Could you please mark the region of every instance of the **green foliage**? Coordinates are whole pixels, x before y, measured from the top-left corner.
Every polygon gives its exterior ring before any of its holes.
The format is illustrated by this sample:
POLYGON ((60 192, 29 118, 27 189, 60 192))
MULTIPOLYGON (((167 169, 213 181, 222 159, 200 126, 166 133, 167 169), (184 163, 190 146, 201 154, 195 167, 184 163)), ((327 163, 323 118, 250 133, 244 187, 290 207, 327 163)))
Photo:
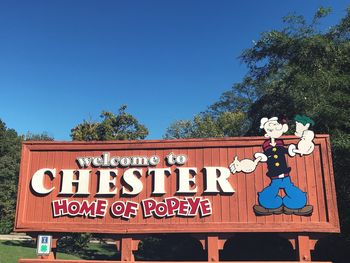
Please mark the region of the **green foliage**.
POLYGON ((167 130, 164 138, 167 139, 190 138, 204 138, 213 137, 236 136, 243 135, 247 131, 248 125, 246 114, 243 112, 223 112, 214 116, 208 112, 200 114, 195 116, 193 120, 182 120, 172 123, 167 130))
POLYGON ((0 233, 9 233, 13 228, 14 217, 16 204, 17 194, 17 190, 19 167, 20 156, 21 142, 21 137, 17 135, 16 131, 12 129, 8 129, 5 124, 5 123, 0 120, 0 190, 0 233))
POLYGON ((250 107, 256 98, 257 94, 251 87, 239 84, 236 84, 231 90, 222 94, 219 101, 210 106, 208 110, 195 116, 192 120, 182 120, 172 123, 167 130, 164 137, 166 139, 191 138, 200 138, 234 136, 243 136, 247 131, 250 126, 250 122, 247 117, 247 113, 250 107))
POLYGON ((45 132, 44 132, 40 134, 30 133, 32 132, 27 132, 27 134, 23 136, 25 137, 23 139, 27 141, 31 140, 32 141, 53 141, 54 139, 54 138, 47 134, 49 133, 45 132))
POLYGON ((73 140, 83 141, 102 140, 131 140, 144 139, 148 134, 148 129, 144 125, 140 124, 136 118, 130 114, 125 112, 127 106, 120 106, 119 112, 117 115, 111 112, 103 111, 100 116, 103 119, 99 122, 93 122, 84 120, 83 122, 75 127, 71 130, 71 136, 73 140))
MULTIPOLYGON (((251 107, 248 114, 252 121, 251 133, 256 133, 256 127, 261 117, 275 115, 282 112, 290 118, 299 113, 305 114, 318 121, 315 126, 316 132, 332 133, 338 130, 349 132, 350 97, 349 93, 350 77, 349 59, 350 49, 349 36, 340 32, 339 27, 343 32, 350 29, 338 25, 323 33, 315 28, 316 17, 311 25, 303 23, 289 25, 283 30, 264 33, 259 41, 251 48, 244 51, 241 57, 242 61, 248 65, 249 71, 242 85, 251 87, 254 82, 254 88, 259 95, 251 107)), ((349 12, 340 24, 346 24, 349 17, 349 12)), ((317 12, 325 15, 326 11, 318 11, 317 12)), ((324 15, 316 14, 317 19, 324 15)), ((288 23, 297 19, 288 19, 288 23)))
POLYGON ((97 132, 98 123, 96 123, 89 121, 84 120, 83 123, 80 124, 75 127, 71 130, 71 138, 74 140, 83 141, 81 140, 87 141, 91 141, 98 140, 99 138, 97 132))
POLYGON ((236 83, 231 90, 224 92, 221 96, 219 100, 210 106, 207 112, 214 116, 223 112, 247 112, 251 105, 256 99, 257 95, 255 90, 252 82, 248 85, 251 80, 251 78, 247 76, 245 79, 245 86, 240 83, 236 83))
POLYGON ((58 247, 60 251, 67 253, 74 254, 78 254, 83 252, 87 247, 91 238, 91 234, 85 233, 68 233, 58 240, 58 247))
POLYGON ((142 240, 139 246, 139 249, 136 254, 136 258, 139 260, 156 261, 180 261, 199 260, 206 261, 206 256, 198 240, 188 235, 175 235, 161 235, 149 236, 142 240))
MULTIPOLYGON (((82 123, 71 129, 71 139, 78 141, 94 141, 117 140, 131 140, 144 139, 148 134, 148 129, 143 125, 139 123, 137 119, 126 111, 127 106, 123 105, 119 109, 118 115, 111 112, 103 111, 100 116, 102 120, 99 122, 93 122, 84 120, 82 123)), ((74 234, 67 234, 59 240, 60 249, 66 252, 73 253, 77 253, 84 250, 89 242, 92 235, 90 234, 72 233, 74 234)), ((94 237, 99 237, 99 235, 95 233, 94 237)))
POLYGON ((19 171, 21 145, 22 139, 41 140, 53 140, 46 133, 38 134, 29 133, 25 136, 19 136, 15 130, 6 128, 5 123, 0 120, 0 190, 0 233, 8 233, 12 231, 14 222, 17 196, 17 190, 19 171))
POLYGON ((350 61, 349 24, 349 14, 337 25, 325 32, 321 32, 317 27, 320 18, 329 13, 329 9, 319 8, 311 24, 307 24, 306 20, 300 16, 290 15, 284 19, 287 24, 285 28, 262 33, 261 38, 255 42, 254 46, 244 51, 240 58, 248 67, 249 71, 241 83, 237 84, 229 91, 224 93, 218 102, 209 107, 214 116, 222 112, 240 110, 247 113, 252 124, 249 134, 256 134, 258 130, 260 117, 286 114, 290 119, 297 114, 305 114, 317 120, 316 131, 330 133, 336 130, 348 131, 350 107, 349 88, 350 81, 349 68, 350 61), (245 101, 243 108, 242 101, 245 101))
MULTIPOLYGON (((220 116, 228 112, 234 113, 242 112, 248 119, 239 121, 249 126, 245 135, 259 135, 259 123, 261 118, 284 115, 290 120, 297 114, 310 116, 316 122, 312 129, 318 134, 326 133, 331 135, 333 159, 342 232, 340 236, 332 237, 323 240, 318 247, 322 260, 329 259, 335 262, 347 262, 350 255, 350 251, 345 247, 350 247, 350 179, 348 175, 350 168, 350 23, 350 6, 345 16, 337 25, 325 30, 319 29, 321 19, 330 13, 331 8, 320 8, 315 14, 310 24, 303 16, 291 15, 284 17, 285 27, 280 30, 273 30, 262 33, 260 39, 256 41, 252 47, 245 50, 240 57, 241 61, 248 66, 248 71, 241 83, 236 84, 205 112, 208 116, 201 120, 204 125, 198 125, 194 120, 185 122, 185 128, 175 122, 168 130, 166 136, 175 138, 186 137, 230 136, 227 130, 236 126, 224 128, 220 125, 214 125, 220 116)), ((238 134, 243 131, 234 132, 238 134)))
POLYGON ((192 138, 193 136, 193 122, 190 120, 180 120, 173 123, 168 127, 166 132, 164 136, 165 139, 171 139, 188 138, 192 138))
POLYGON ((315 122, 313 129, 318 133, 327 133, 331 135, 333 158, 342 233, 339 237, 326 240, 321 243, 328 252, 328 258, 338 262, 345 262, 344 251, 339 251, 340 247, 350 246, 350 221, 349 217, 350 211, 350 181, 348 174, 350 167, 350 49, 350 8, 341 22, 323 33, 317 29, 318 20, 327 14, 329 10, 321 9, 316 13, 314 20, 309 24, 299 17, 291 17, 286 20, 289 24, 286 28, 280 31, 272 31, 263 34, 261 38, 252 48, 245 50, 241 57, 242 61, 248 65, 249 70, 242 86, 252 87, 251 82, 258 96, 247 112, 252 124, 248 134, 256 134, 258 130, 260 117, 271 116, 283 113, 290 118, 297 114, 304 114, 311 117, 315 122))

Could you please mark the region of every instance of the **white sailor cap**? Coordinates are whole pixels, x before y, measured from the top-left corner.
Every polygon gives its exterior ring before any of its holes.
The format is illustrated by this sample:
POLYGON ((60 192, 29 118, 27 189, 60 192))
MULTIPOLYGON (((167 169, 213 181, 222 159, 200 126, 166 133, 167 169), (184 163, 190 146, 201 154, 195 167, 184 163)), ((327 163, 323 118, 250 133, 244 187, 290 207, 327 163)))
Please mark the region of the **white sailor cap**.
POLYGON ((263 129, 266 122, 271 121, 278 121, 278 117, 270 117, 272 118, 263 117, 260 121, 260 129, 263 129))

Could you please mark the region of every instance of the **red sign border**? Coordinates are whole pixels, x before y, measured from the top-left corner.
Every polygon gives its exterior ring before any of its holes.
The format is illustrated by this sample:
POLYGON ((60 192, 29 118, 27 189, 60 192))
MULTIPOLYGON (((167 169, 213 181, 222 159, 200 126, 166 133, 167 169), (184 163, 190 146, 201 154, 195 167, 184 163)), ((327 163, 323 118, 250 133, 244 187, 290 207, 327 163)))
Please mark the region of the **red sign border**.
MULTIPOLYGON (((286 222, 276 223, 219 223, 211 222, 166 225, 162 224, 157 225, 143 224, 127 225, 127 226, 111 224, 92 224, 81 226, 77 230, 72 230, 73 223, 44 223, 46 222, 35 223, 25 222, 23 210, 21 206, 25 204, 25 200, 28 193, 27 187, 23 184, 21 178, 19 179, 16 215, 14 231, 19 232, 85 232, 119 234, 136 234, 159 233, 223 233, 246 232, 303 232, 326 233, 339 233, 340 229, 337 205, 329 135, 316 135, 315 141, 320 144, 322 149, 321 156, 325 181, 325 186, 327 206, 327 211, 329 218, 329 222, 325 223, 317 222, 308 222, 290 223, 286 222)), ((261 144, 262 137, 229 137, 227 138, 187 139, 167 140, 120 141, 97 141, 87 142, 77 141, 71 142, 49 141, 27 141, 22 143, 22 150, 20 172, 20 176, 27 176, 30 162, 30 151, 67 150, 80 150, 83 145, 85 150, 91 150, 138 149, 161 149, 165 148, 180 149, 186 149, 191 143, 191 148, 241 146, 256 146, 261 144)), ((296 136, 284 136, 281 138, 291 143, 297 143, 296 136)))

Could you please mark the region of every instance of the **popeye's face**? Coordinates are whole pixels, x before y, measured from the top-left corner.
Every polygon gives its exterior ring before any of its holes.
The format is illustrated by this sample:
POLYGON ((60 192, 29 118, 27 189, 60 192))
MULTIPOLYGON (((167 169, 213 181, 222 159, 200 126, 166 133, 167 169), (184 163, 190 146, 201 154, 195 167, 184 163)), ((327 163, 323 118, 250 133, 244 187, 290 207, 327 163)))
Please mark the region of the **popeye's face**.
POLYGON ((264 124, 264 128, 265 132, 266 132, 265 137, 270 138, 278 138, 282 136, 288 129, 288 125, 286 124, 280 124, 278 121, 274 120, 269 120, 264 124))

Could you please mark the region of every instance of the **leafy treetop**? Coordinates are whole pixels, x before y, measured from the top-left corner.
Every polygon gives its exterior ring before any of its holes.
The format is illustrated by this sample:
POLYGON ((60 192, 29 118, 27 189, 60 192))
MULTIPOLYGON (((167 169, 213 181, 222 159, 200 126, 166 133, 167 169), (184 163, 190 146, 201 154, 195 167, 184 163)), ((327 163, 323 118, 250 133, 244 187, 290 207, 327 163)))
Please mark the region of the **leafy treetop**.
POLYGON ((148 129, 144 125, 140 124, 134 116, 130 114, 125 111, 128 106, 123 105, 119 109, 118 115, 111 112, 103 111, 100 116, 103 119, 99 122, 93 122, 84 120, 83 123, 79 124, 71 130, 71 136, 73 140, 83 141, 104 140, 131 140, 144 139, 148 134, 148 129))

